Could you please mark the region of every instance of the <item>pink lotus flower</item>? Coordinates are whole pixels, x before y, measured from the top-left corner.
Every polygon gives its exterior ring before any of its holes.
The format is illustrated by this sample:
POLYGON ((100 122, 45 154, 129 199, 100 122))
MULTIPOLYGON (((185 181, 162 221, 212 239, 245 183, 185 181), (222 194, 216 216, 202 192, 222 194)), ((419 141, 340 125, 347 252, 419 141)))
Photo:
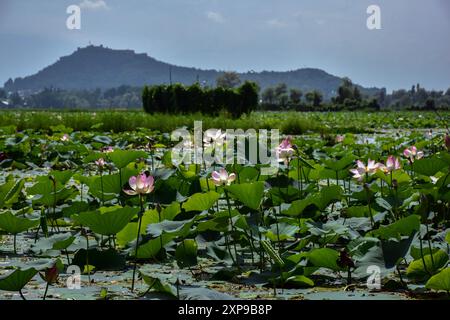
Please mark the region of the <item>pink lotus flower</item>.
POLYGON ((356 169, 352 169, 349 171, 353 174, 353 178, 354 178, 361 181, 366 175, 371 175, 375 173, 379 168, 381 164, 379 163, 375 163, 375 161, 368 159, 368 163, 366 166, 362 161, 358 160, 356 169))
POLYGON ((335 142, 338 143, 342 143, 344 141, 345 137, 344 135, 337 135, 335 139, 335 142))
POLYGON ((152 192, 154 188, 154 180, 153 176, 148 176, 144 173, 141 174, 137 176, 132 176, 129 180, 129 185, 131 189, 131 190, 124 189, 123 191, 127 194, 130 195, 137 195, 148 194, 152 192))
POLYGON ((101 152, 102 151, 104 153, 110 153, 114 151, 113 147, 110 146, 106 147, 102 148, 101 152))
POLYGON ((293 147, 291 141, 292 139, 289 135, 287 138, 283 140, 276 150, 277 156, 279 162, 285 162, 286 166, 289 162, 289 160, 293 155, 295 151, 293 147))
POLYGON ((236 175, 234 173, 228 174, 228 172, 224 169, 222 168, 218 171, 214 171, 212 174, 212 180, 213 182, 216 186, 231 185, 232 182, 236 179, 236 175))
POLYGON ((414 162, 414 160, 416 160, 421 159, 424 155, 425 154, 421 151, 417 151, 417 148, 414 146, 410 146, 412 147, 407 148, 403 151, 403 155, 407 158, 408 158, 410 162, 414 162))
POLYGON ((99 159, 95 161, 95 163, 99 168, 103 168, 104 167, 106 163, 104 159, 103 158, 99 158, 99 159))
POLYGON ((447 133, 444 140, 445 144, 445 145, 448 151, 450 151, 450 137, 447 133))
POLYGON ((400 160, 392 155, 387 158, 386 165, 380 164, 379 168, 384 172, 387 173, 397 170, 401 168, 400 160))
POLYGON ((61 141, 65 142, 70 140, 70 138, 68 134, 64 134, 61 138, 61 141))
POLYGON ((210 129, 205 132, 205 134, 203 140, 205 147, 209 147, 214 145, 215 143, 222 144, 223 144, 224 140, 226 137, 226 133, 222 133, 222 129, 210 129))

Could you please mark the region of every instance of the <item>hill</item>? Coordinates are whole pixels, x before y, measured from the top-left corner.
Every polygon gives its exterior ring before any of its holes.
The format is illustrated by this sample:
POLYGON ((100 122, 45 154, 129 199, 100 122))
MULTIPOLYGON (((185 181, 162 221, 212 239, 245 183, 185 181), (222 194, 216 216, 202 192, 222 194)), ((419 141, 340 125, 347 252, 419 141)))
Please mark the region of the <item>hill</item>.
MULTIPOLYGON (((105 89, 118 87, 124 85, 139 87, 145 85, 161 84, 173 82, 179 82, 188 85, 198 81, 214 87, 217 77, 224 71, 208 70, 178 66, 159 61, 143 53, 139 54, 131 50, 116 50, 101 46, 91 45, 83 48, 78 48, 75 52, 68 56, 61 57, 58 61, 35 74, 23 78, 9 79, 4 86, 7 91, 37 91, 47 88, 57 88, 69 90, 94 89, 105 89)), ((343 78, 329 74, 323 70, 310 68, 304 68, 291 71, 281 72, 270 71, 256 72, 249 72, 240 74, 241 80, 249 80, 257 82, 262 89, 284 82, 289 87, 300 88, 305 92, 316 89, 322 92, 326 99, 333 97, 343 78)), ((360 87, 362 93, 370 95, 375 93, 380 89, 374 88, 366 88, 360 87)))

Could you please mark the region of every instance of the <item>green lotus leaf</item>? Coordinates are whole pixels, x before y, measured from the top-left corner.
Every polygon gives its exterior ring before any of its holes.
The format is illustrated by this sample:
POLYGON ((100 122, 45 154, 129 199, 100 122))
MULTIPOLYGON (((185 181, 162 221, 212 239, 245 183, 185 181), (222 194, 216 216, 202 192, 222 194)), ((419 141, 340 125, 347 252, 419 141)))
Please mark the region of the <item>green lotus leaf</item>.
POLYGON ((383 256, 386 268, 392 268, 396 266, 401 259, 405 257, 410 247, 414 237, 413 233, 410 237, 402 237, 400 240, 396 238, 390 238, 389 240, 383 239, 381 241, 383 256))
POLYGON ((273 242, 283 241, 295 239, 293 237, 298 230, 299 229, 297 226, 287 223, 281 222, 283 223, 275 224, 271 225, 271 228, 266 232, 265 236, 273 242))
POLYGON ((147 234, 153 237, 158 237, 163 234, 169 234, 174 237, 179 236, 183 236, 181 237, 187 236, 196 218, 194 217, 193 219, 180 221, 171 221, 165 220, 161 222, 148 225, 147 228, 147 234))
POLYGON ((177 296, 177 291, 175 287, 169 283, 166 282, 156 277, 152 276, 141 270, 139 271, 145 283, 150 286, 151 290, 155 292, 167 294, 172 297, 176 298, 177 296))
POLYGON ((314 281, 311 279, 303 275, 296 275, 288 278, 286 281, 288 284, 300 287, 313 287, 314 285, 314 281))
POLYGON ((94 266, 96 270, 115 271, 122 271, 125 267, 126 263, 126 259, 125 255, 120 254, 114 249, 101 250, 97 248, 93 248, 88 250, 87 258, 86 255, 86 249, 81 249, 76 252, 74 257, 71 263, 78 266, 83 270, 88 260, 90 266, 94 266))
POLYGON ((345 156, 338 160, 337 161, 333 159, 327 160, 324 161, 324 164, 330 169, 334 171, 338 171, 343 170, 347 168, 351 165, 352 165, 356 157, 352 154, 346 154, 345 156))
MULTIPOLYGON (((121 231, 117 233, 117 244, 122 247, 125 247, 129 243, 136 239, 138 226, 138 222, 132 222, 128 223, 121 231)), ((147 210, 142 217, 142 219, 140 235, 144 235, 146 233, 146 229, 149 224, 158 223, 159 221, 159 216, 157 210, 147 210)))
POLYGON ((264 192, 264 182, 253 182, 255 183, 233 184, 225 188, 231 193, 231 195, 235 198, 241 202, 249 208, 256 210, 258 209, 260 205, 263 198, 264 192))
POLYGON ((80 215, 73 216, 74 221, 82 225, 90 228, 94 232, 102 235, 109 236, 115 235, 121 231, 139 211, 139 208, 131 207, 120 207, 117 206, 113 207, 103 207, 98 210, 89 212, 85 212, 78 214, 80 215))
POLYGON ((21 179, 16 181, 12 179, 12 176, 8 176, 6 180, 6 184, 0 185, 0 208, 9 207, 16 202, 24 185, 24 180, 21 179))
POLYGON ((448 167, 449 166, 445 162, 440 159, 436 157, 432 157, 430 158, 426 158, 418 160, 414 162, 413 167, 414 172, 427 176, 433 176, 438 172, 444 168, 448 167))
MULTIPOLYGON (((149 259, 157 257, 161 250, 166 245, 171 242, 175 235, 168 234, 164 234, 157 238, 152 239, 145 243, 139 246, 138 251, 138 256, 137 254, 138 259, 149 259)), ((135 251, 134 246, 128 255, 135 257, 135 251)))
POLYGON ((411 215, 401 219, 393 223, 386 226, 380 226, 380 228, 371 232, 371 235, 377 237, 387 240, 391 238, 395 238, 399 239, 401 236, 405 236, 409 237, 412 234, 420 230, 420 215, 411 215))
POLYGON ((33 228, 39 225, 39 219, 35 220, 19 217, 15 216, 15 215, 8 211, 8 212, 0 214, 0 229, 1 229, 11 234, 18 234, 25 231, 33 228))
POLYGON ((16 292, 22 290, 25 285, 36 275, 38 271, 33 268, 28 268, 26 269, 17 269, 7 274, 0 277, 0 290, 9 291, 14 291, 16 292))
POLYGON ((423 260, 420 258, 411 262, 406 271, 408 277, 413 278, 419 280, 426 280, 431 276, 437 273, 442 268, 447 265, 449 258, 448 254, 444 250, 440 250, 432 254, 428 254, 423 257, 423 260))
POLYGON ((56 187, 56 193, 54 192, 55 188, 52 182, 48 176, 40 176, 35 179, 36 183, 31 187, 26 189, 27 194, 36 196, 33 199, 33 204, 39 204, 50 207, 54 205, 64 201, 74 196, 75 192, 74 188, 66 188, 57 180, 56 187))
POLYGON ((311 250, 308 254, 308 260, 313 266, 318 267, 327 268, 336 271, 340 271, 341 269, 337 264, 339 257, 339 252, 335 250, 328 248, 322 248, 316 249, 311 250))
POLYGON ((428 280, 426 284, 426 288, 431 289, 438 290, 442 290, 448 292, 450 292, 450 268, 446 268, 437 274, 433 276, 428 280))
POLYGON ((186 239, 179 243, 178 245, 175 252, 175 257, 177 261, 178 266, 181 268, 191 267, 196 265, 197 263, 197 253, 198 247, 196 241, 192 239, 186 239))
POLYGON ((74 241, 77 238, 70 233, 63 233, 61 234, 56 234, 48 238, 42 238, 36 243, 31 247, 32 251, 36 253, 43 253, 49 250, 64 250, 68 248, 74 241))
POLYGON ((202 211, 210 209, 216 202, 219 199, 220 195, 213 191, 209 191, 211 192, 203 193, 197 193, 193 195, 182 205, 183 209, 187 211, 187 212, 192 211, 202 211))
POLYGON ((147 153, 143 151, 139 151, 125 150, 116 149, 111 153, 108 154, 109 159, 114 163, 117 168, 124 168, 130 163, 134 161, 139 158, 147 158, 148 154, 147 153))
POLYGON ((52 170, 54 171, 50 171, 49 176, 53 176, 58 183, 62 186, 64 186, 70 179, 74 174, 75 173, 69 170, 61 171, 52 170))

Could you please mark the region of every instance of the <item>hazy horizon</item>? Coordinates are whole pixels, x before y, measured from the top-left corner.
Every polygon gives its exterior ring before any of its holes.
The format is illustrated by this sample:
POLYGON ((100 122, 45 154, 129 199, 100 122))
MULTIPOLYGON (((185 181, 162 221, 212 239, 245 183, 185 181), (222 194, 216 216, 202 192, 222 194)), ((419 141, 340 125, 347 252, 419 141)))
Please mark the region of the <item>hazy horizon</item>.
POLYGON ((356 4, 349 0, 294 1, 250 0, 234 3, 218 0, 123 1, 115 0, 63 0, 56 2, 48 0, 31 3, 21 0, 0 0, 0 41, 4 50, 0 50, 0 86, 8 79, 31 75, 56 62, 59 57, 69 55, 79 47, 84 47, 90 43, 116 49, 129 49, 139 53, 145 53, 158 60, 176 65, 203 69, 234 70, 239 72, 256 71, 286 71, 304 68, 317 68, 340 77, 347 76, 357 83, 367 87, 386 87, 389 92, 398 89, 408 89, 414 84, 419 83, 427 89, 444 90, 450 87, 450 3, 444 0, 418 1, 397 0, 393 1, 360 1, 356 4), (80 5, 82 11, 81 30, 68 30, 65 23, 68 16, 65 9, 72 4, 80 5), (366 27, 367 7, 372 4, 380 5, 382 30, 370 30, 366 27))

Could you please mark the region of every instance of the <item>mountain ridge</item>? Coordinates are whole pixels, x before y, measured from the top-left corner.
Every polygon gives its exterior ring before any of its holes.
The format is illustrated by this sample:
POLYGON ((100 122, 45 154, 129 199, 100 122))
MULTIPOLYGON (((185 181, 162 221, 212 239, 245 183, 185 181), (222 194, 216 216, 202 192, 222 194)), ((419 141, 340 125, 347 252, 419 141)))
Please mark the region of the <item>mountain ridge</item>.
MULTIPOLYGON (((59 58, 56 62, 29 76, 10 79, 3 85, 7 91, 38 91, 49 87, 71 90, 108 89, 124 85, 137 86, 176 83, 188 85, 197 81, 213 87, 217 78, 226 71, 211 69, 202 69, 175 65, 158 60, 145 53, 138 53, 129 49, 113 49, 102 46, 90 45, 86 47, 79 48, 71 54, 59 58)), ((298 88, 305 92, 313 90, 320 90, 327 100, 335 95, 337 89, 342 81, 340 77, 330 74, 323 70, 315 68, 302 68, 288 71, 268 71, 239 73, 241 80, 256 81, 262 89, 282 83, 286 83, 288 87, 298 88)), ((370 95, 375 94, 381 89, 375 88, 366 88, 359 86, 363 94, 370 95)))

